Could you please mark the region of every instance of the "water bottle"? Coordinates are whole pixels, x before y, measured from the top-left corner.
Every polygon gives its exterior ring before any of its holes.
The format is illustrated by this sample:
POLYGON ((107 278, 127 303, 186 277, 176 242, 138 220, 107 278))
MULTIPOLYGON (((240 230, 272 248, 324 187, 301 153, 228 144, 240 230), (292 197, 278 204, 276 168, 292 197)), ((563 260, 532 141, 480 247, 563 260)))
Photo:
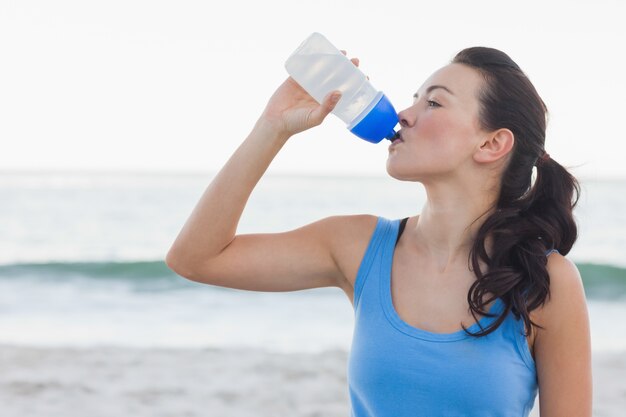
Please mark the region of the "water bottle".
POLYGON ((319 33, 315 32, 302 42, 300 46, 291 54, 285 63, 285 68, 291 77, 320 104, 326 95, 332 91, 338 90, 342 92, 342 96, 332 112, 342 120, 353 134, 371 143, 378 143, 383 139, 393 140, 396 136, 394 129, 398 122, 398 116, 393 106, 385 95, 373 87, 365 75, 344 55, 323 36, 319 33))

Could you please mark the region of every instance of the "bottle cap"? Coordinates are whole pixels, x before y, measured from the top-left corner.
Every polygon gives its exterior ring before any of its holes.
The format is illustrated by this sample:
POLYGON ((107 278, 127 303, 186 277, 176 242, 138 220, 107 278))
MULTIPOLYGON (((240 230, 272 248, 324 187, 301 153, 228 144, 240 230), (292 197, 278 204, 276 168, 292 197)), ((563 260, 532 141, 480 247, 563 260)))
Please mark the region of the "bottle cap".
POLYGON ((371 143, 378 143, 384 139, 390 139, 396 135, 394 128, 399 121, 398 116, 393 106, 386 96, 381 92, 379 92, 380 99, 372 101, 374 105, 370 108, 366 108, 348 127, 351 133, 371 143))

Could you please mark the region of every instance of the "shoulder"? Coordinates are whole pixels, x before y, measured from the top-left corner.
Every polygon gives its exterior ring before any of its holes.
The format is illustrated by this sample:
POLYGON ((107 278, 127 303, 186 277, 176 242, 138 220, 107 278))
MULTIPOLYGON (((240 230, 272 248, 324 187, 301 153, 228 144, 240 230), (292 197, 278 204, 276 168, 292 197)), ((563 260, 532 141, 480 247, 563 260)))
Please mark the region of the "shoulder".
POLYGON ((555 309, 564 307, 572 302, 585 303, 585 297, 582 279, 578 269, 574 263, 564 256, 558 253, 553 253, 548 256, 547 265, 547 269, 550 279, 550 295, 545 306, 555 309))
POLYGON ((328 217, 324 219, 327 223, 339 228, 350 230, 354 229, 356 231, 360 230, 364 227, 369 227, 367 226, 375 227, 379 217, 375 215, 369 214, 356 214, 354 215, 337 215, 328 217))
POLYGON ((536 343, 540 344, 542 339, 558 338, 567 328, 584 330, 588 325, 588 318, 585 293, 581 276, 575 264, 569 259, 558 253, 554 253, 548 256, 547 267, 550 280, 549 294, 543 306, 534 311, 531 316, 532 320, 544 328, 538 330, 536 343))
POLYGON ((325 219, 326 227, 326 234, 332 251, 339 257, 343 257, 349 254, 356 249, 359 250, 368 244, 375 230, 378 221, 378 217, 370 214, 360 214, 358 215, 341 215, 329 217, 325 219))
POLYGON ((378 220, 378 216, 367 214, 361 214, 357 215, 341 215, 329 217, 324 219, 325 227, 325 233, 332 254, 335 261, 345 277, 346 285, 353 286, 359 266, 368 246, 370 240, 375 230, 378 220))

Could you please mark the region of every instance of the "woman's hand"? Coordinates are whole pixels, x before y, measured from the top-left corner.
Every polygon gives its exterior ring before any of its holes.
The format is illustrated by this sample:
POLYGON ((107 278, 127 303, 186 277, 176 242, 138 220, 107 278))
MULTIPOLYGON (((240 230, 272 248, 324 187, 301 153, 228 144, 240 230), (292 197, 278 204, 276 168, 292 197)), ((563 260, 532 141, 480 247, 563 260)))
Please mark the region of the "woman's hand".
MULTIPOLYGON (((340 91, 334 91, 329 93, 320 104, 303 89, 292 77, 288 77, 279 87, 274 93, 270 99, 261 117, 263 121, 269 124, 278 134, 288 137, 321 124, 324 119, 334 108, 341 97, 340 91)), ((356 57, 350 60, 358 67, 359 60, 356 57)))

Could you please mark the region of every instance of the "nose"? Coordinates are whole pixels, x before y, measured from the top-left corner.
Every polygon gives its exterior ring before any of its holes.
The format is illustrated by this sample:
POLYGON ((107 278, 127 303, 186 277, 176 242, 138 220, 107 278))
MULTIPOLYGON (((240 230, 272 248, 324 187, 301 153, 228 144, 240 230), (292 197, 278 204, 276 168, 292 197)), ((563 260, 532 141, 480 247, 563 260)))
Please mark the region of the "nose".
POLYGON ((398 113, 398 117, 400 125, 403 127, 407 127, 412 126, 415 122, 416 116, 414 111, 412 111, 411 107, 408 108, 398 113))

